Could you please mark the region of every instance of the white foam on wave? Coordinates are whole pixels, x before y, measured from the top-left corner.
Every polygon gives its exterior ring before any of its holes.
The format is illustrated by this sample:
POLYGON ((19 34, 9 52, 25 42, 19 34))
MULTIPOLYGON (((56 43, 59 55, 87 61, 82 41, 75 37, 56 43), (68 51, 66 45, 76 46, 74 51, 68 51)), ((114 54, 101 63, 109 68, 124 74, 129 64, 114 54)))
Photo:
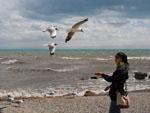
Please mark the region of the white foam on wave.
POLYGON ((10 60, 9 60, 1 62, 1 64, 8 64, 6 65, 17 63, 19 61, 16 59, 12 59, 10 60))
MULTIPOLYGON (((104 91, 104 88, 110 84, 101 84, 104 83, 104 82, 100 80, 89 80, 85 82, 81 82, 74 86, 66 85, 62 85, 54 87, 50 86, 47 87, 43 89, 32 89, 34 90, 28 89, 24 89, 8 90, 4 90, 0 89, 0 97, 7 97, 5 96, 10 95, 14 97, 27 97, 25 98, 34 97, 50 97, 67 96, 65 95, 74 96, 84 96, 85 92, 88 91, 94 92, 96 94, 104 94, 108 93, 104 91)), ((128 91, 136 91, 150 89, 150 85, 148 84, 129 84, 128 82, 128 91)))
POLYGON ((71 60, 80 60, 82 58, 80 57, 61 57, 62 59, 71 60))
POLYGON ((64 72, 70 72, 76 70, 80 68, 79 66, 77 67, 66 68, 60 69, 49 68, 37 69, 39 68, 35 69, 37 68, 32 68, 26 69, 12 66, 6 67, 6 70, 9 71, 13 71, 22 72, 26 71, 37 72, 52 71, 57 72, 61 72, 59 73, 64 72))
POLYGON ((95 58, 96 60, 100 61, 104 61, 113 60, 110 58, 95 58))
POLYGON ((5 58, 0 57, 0 60, 3 60, 5 58))
POLYGON ((0 97, 6 97, 7 95, 11 95, 13 97, 24 97, 28 98, 29 97, 43 97, 43 95, 39 92, 35 90, 27 89, 26 90, 22 89, 10 90, 2 90, 1 88, 0 93, 0 97))
MULTIPOLYGON (((84 96, 85 92, 88 91, 94 92, 96 94, 104 94, 108 93, 104 91, 105 87, 111 85, 100 79, 97 80, 88 80, 84 82, 81 82, 77 83, 77 85, 76 86, 62 85, 58 87, 52 88, 53 87, 48 87, 44 90, 44 94, 48 96, 49 94, 49 97, 52 93, 54 97, 57 96, 61 96, 69 94, 73 94, 77 96, 84 96)), ((145 81, 142 82, 144 83, 138 83, 140 82, 136 83, 137 82, 133 83, 131 80, 129 84, 129 82, 127 83, 128 85, 128 91, 134 91, 145 90, 150 89, 149 80, 145 85, 145 81)))
POLYGON ((150 60, 150 57, 143 56, 141 57, 128 57, 129 60, 150 60))
MULTIPOLYGON (((146 56, 143 56, 139 57, 128 57, 129 60, 150 60, 150 57, 146 56)), ((95 59, 101 61, 106 61, 114 59, 113 58, 111 55, 110 58, 104 58, 98 57, 93 59, 95 59)))
POLYGON ((137 85, 133 86, 135 85, 132 86, 128 86, 128 91, 138 91, 143 90, 150 89, 150 85, 138 84, 137 85))
POLYGON ((49 87, 48 87, 44 90, 42 95, 49 96, 53 96, 54 97, 58 96, 71 95, 80 96, 84 96, 84 95, 86 91, 91 91, 96 93, 94 94, 99 94, 105 92, 103 90, 99 90, 102 88, 97 88, 96 90, 95 85, 91 86, 87 86, 77 87, 73 86, 75 87, 71 86, 67 86, 63 85, 55 88, 49 87))
POLYGON ((33 90, 29 89, 24 89, 8 90, 4 90, 0 89, 0 97, 7 97, 5 96, 10 95, 14 97, 20 97, 24 98, 25 96, 25 98, 34 97, 54 97, 70 95, 75 96, 84 96, 85 92, 87 91, 91 91, 96 93, 97 94, 101 93, 104 88, 105 87, 101 87, 103 86, 99 84, 102 82, 97 82, 96 84, 93 80, 93 82, 89 82, 88 86, 87 83, 78 83, 77 86, 66 85, 54 86, 56 87, 49 86, 45 88, 41 89, 34 89, 36 90, 32 89, 33 90))
POLYGON ((0 57, 0 59, 1 61, 10 59, 6 57, 0 57))
POLYGON ((73 71, 79 68, 75 67, 71 67, 73 68, 68 68, 64 69, 66 68, 62 69, 58 69, 48 68, 43 69, 46 71, 50 71, 59 72, 68 72, 73 71))

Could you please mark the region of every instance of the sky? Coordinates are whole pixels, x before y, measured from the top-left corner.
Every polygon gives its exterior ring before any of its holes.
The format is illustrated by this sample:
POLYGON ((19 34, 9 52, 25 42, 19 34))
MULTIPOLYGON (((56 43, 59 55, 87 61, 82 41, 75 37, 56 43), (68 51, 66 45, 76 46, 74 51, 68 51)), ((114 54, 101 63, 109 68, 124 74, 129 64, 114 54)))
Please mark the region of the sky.
POLYGON ((150 47, 150 0, 0 0, 0 49, 23 48, 44 48, 43 44, 50 43, 54 42, 58 44, 58 48, 86 48, 109 49, 149 49, 150 47), (82 26, 84 33, 76 33, 72 40, 65 45, 64 41, 67 35, 67 30, 75 23, 86 18, 89 18, 89 21, 82 26), (57 37, 55 40, 49 38, 48 33, 43 33, 42 30, 51 25, 56 25, 59 29, 57 37))

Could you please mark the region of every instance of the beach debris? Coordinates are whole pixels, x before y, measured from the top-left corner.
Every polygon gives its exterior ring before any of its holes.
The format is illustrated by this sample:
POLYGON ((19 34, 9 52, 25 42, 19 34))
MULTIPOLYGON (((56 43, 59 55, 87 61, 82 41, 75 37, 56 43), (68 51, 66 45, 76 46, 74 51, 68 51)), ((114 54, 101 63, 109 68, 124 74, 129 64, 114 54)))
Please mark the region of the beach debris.
POLYGON ((22 107, 22 105, 24 101, 25 100, 19 99, 21 100, 16 100, 12 101, 14 107, 22 107))
POLYGON ((49 27, 45 30, 42 32, 48 32, 49 33, 51 38, 53 39, 56 38, 58 28, 56 26, 52 26, 50 27, 49 27))
POLYGON ((89 20, 87 19, 89 18, 85 19, 73 25, 71 29, 69 31, 67 36, 65 40, 66 43, 72 39, 73 35, 77 32, 84 32, 82 28, 80 26, 89 20))
POLYGON ((20 105, 25 101, 23 100, 19 99, 21 100, 16 100, 12 101, 12 103, 16 103, 16 104, 20 105))
POLYGON ((7 101, 9 102, 13 102, 15 100, 14 97, 10 96, 12 95, 7 95, 7 101))
POLYGON ((66 99, 71 99, 75 97, 76 96, 78 96, 74 93, 71 93, 63 95, 63 97, 68 98, 66 99))
POLYGON ((149 75, 147 73, 139 72, 134 72, 134 75, 135 79, 139 80, 143 80, 149 75))
POLYGON ((49 93, 44 94, 44 97, 54 96, 55 93, 51 92, 49 93))
POLYGON ((90 91, 86 91, 84 95, 85 96, 96 96, 99 95, 94 92, 90 91))
POLYGON ((6 102, 7 100, 10 104, 12 103, 19 104, 17 105, 21 106, 21 104, 25 101, 21 99, 18 100, 13 97, 14 96, 8 95, 7 96, 6 102))

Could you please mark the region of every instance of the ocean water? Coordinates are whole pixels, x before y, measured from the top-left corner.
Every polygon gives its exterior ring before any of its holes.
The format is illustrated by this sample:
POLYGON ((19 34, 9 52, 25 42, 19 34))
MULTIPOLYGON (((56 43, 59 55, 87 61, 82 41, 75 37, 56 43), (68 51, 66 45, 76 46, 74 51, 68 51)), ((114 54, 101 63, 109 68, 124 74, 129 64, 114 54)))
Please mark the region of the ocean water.
POLYGON ((37 96, 41 97, 46 96, 60 96, 68 94, 74 94, 78 96, 83 96, 86 91, 93 91, 97 93, 105 93, 104 88, 110 84, 100 78, 96 80, 91 80, 90 77, 94 76, 94 72, 103 72, 111 75, 115 69, 114 56, 116 53, 121 51, 127 53, 130 65, 130 69, 129 73, 130 77, 128 81, 128 90, 131 91, 137 90, 150 89, 150 79, 146 78, 145 80, 139 81, 134 79, 134 72, 137 71, 149 73, 150 71, 150 50, 138 49, 134 50, 130 50, 124 49, 125 50, 113 49, 60 49, 56 50, 55 56, 49 56, 48 50, 44 49, 11 49, 9 50, 0 50, 0 97, 3 97, 9 94, 13 96, 17 96, 28 97, 37 96))

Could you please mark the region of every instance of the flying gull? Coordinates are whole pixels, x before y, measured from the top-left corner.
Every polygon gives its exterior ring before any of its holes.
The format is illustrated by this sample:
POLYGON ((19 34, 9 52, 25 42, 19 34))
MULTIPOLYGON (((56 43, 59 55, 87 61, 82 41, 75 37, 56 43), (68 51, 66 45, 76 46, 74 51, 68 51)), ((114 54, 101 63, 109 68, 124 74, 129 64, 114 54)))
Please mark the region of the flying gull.
POLYGON ((53 27, 49 27, 45 30, 42 32, 48 32, 49 33, 51 38, 53 39, 56 38, 58 28, 55 26, 51 26, 53 27))
POLYGON ((81 25, 88 21, 88 17, 87 19, 85 19, 73 25, 71 29, 69 31, 65 41, 66 43, 70 40, 72 39, 73 35, 77 32, 83 32, 83 29, 79 27, 81 26, 81 25))
POLYGON ((55 43, 50 43, 52 44, 48 44, 50 55, 54 55, 57 44, 55 43))

